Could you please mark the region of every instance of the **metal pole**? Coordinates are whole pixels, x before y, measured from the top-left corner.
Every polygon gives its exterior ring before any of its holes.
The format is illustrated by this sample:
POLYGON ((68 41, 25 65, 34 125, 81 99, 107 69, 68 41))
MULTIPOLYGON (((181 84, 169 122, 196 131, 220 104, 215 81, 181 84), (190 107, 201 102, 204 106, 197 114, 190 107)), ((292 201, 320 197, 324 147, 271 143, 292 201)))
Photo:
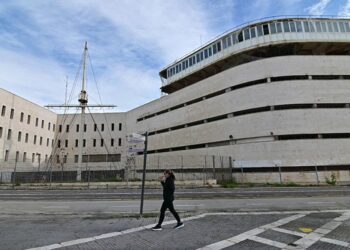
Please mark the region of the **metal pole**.
POLYGON ((91 173, 90 172, 90 167, 88 170, 88 189, 90 189, 90 177, 91 179, 90 175, 91 173))
POLYGON ((318 172, 317 165, 315 165, 315 170, 317 182, 317 185, 319 185, 319 179, 318 172))
POLYGON ((229 164, 231 176, 230 180, 231 180, 232 183, 233 181, 233 169, 232 158, 230 155, 229 160, 229 164))
POLYGON ((13 178, 14 176, 13 183, 13 190, 15 185, 16 179, 16 172, 17 162, 17 158, 16 156, 15 163, 14 174, 13 178))
POLYGON ((241 179, 241 183, 243 183, 244 177, 243 166, 241 166, 241 177, 242 175, 241 179))
POLYGON ((215 166, 215 157, 213 154, 212 158, 213 162, 213 178, 216 179, 215 166))
POLYGON ((184 180, 183 167, 183 155, 181 155, 181 166, 182 178, 182 182, 184 180))
POLYGON ((282 167, 278 166, 279 171, 280 183, 281 185, 283 183, 282 179, 281 168, 282 167))
POLYGON ((145 135, 144 153, 143 171, 142 180, 141 198, 140 211, 140 217, 142 217, 143 213, 143 209, 144 195, 145 177, 146 172, 147 154, 147 148, 148 136, 148 132, 146 132, 145 135))

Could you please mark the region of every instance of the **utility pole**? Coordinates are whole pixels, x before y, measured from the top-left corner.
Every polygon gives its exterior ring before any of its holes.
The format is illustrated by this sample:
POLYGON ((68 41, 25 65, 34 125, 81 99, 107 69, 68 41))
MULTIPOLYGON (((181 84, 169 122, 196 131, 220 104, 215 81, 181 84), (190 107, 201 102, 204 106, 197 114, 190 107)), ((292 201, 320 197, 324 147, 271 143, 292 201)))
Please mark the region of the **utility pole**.
POLYGON ((78 102, 79 100, 79 105, 68 105, 67 100, 65 100, 65 104, 63 105, 47 105, 44 107, 51 108, 80 108, 81 112, 80 117, 79 131, 78 148, 78 160, 77 177, 77 181, 81 181, 82 160, 83 156, 83 142, 84 134, 85 114, 86 108, 92 107, 95 108, 95 107, 102 108, 113 108, 117 106, 113 105, 88 105, 88 95, 86 89, 86 81, 87 77, 86 68, 87 55, 88 53, 87 42, 85 42, 85 44, 83 56, 83 64, 82 87, 80 92, 78 102))

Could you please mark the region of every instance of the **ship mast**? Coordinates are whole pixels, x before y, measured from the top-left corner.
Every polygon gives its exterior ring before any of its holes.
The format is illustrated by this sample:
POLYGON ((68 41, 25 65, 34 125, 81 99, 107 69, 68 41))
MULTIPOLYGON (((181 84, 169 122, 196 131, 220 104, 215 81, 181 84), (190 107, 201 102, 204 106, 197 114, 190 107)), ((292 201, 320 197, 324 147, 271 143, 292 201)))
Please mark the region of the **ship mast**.
POLYGON ((86 69, 87 57, 88 53, 87 42, 85 42, 85 45, 83 55, 83 64, 82 87, 80 92, 78 102, 79 100, 79 105, 68 105, 68 102, 63 105, 47 105, 44 107, 51 108, 79 108, 81 109, 79 129, 78 150, 78 156, 77 177, 77 181, 81 181, 81 171, 83 167, 82 165, 83 159, 83 144, 84 132, 85 118, 85 114, 86 108, 92 107, 93 108, 97 107, 98 108, 113 108, 117 106, 113 105, 88 105, 88 95, 86 89, 86 84, 87 74, 86 69))

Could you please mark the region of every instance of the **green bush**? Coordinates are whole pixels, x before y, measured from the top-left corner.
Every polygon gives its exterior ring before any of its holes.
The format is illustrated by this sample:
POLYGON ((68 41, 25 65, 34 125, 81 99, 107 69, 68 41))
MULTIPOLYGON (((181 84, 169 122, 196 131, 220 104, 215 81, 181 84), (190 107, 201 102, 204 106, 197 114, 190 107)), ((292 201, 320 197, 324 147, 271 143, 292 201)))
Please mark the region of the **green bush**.
POLYGON ((324 178, 326 179, 326 183, 333 186, 336 185, 337 182, 336 177, 334 173, 332 173, 330 179, 328 177, 324 178))

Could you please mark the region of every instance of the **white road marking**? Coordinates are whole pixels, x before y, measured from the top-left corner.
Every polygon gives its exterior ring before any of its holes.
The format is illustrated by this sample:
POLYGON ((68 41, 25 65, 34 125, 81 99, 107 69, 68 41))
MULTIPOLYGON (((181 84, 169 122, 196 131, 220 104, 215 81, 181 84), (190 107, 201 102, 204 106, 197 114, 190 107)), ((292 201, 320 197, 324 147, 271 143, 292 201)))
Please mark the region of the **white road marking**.
POLYGON ((275 247, 284 248, 287 246, 286 244, 275 241, 268 239, 262 238, 257 236, 253 236, 248 239, 251 240, 261 243, 273 246, 275 247))
POLYGON ((48 209, 67 209, 71 207, 68 206, 46 206, 41 208, 48 209))
POLYGON ((204 204, 195 204, 191 205, 175 205, 175 207, 191 207, 204 206, 204 204))
MULTIPOLYGON (((236 244, 247 239, 249 239, 269 229, 283 225, 300 218, 305 216, 307 213, 302 214, 298 213, 300 214, 293 215, 276 221, 259 227, 245 232, 225 240, 214 243, 197 249, 198 250, 217 250, 225 248, 236 244)), ((285 247, 286 245, 282 246, 285 247)), ((279 243, 282 244, 284 243, 279 243)))
MULTIPOLYGON (((255 241, 270 245, 281 247, 284 243, 273 241, 256 236, 262 232, 270 229, 284 233, 293 234, 299 236, 304 237, 308 234, 305 234, 288 230, 279 228, 278 227, 292 221, 311 213, 317 213, 334 212, 343 213, 343 215, 334 219, 333 222, 342 222, 350 218, 350 210, 316 210, 312 211, 279 211, 257 212, 236 212, 228 213, 224 212, 212 213, 206 213, 195 216, 188 217, 183 219, 183 222, 203 218, 207 216, 234 215, 261 215, 278 214, 293 215, 279 220, 269 224, 264 225, 228 239, 206 246, 199 249, 209 249, 213 250, 220 249, 231 246, 246 239, 251 238, 255 241), (210 248, 213 244, 214 248, 210 248)), ((79 239, 45 246, 28 249, 26 250, 47 250, 61 248, 66 246, 70 246, 107 238, 115 237, 140 231, 152 228, 155 224, 148 225, 129 229, 122 231, 108 233, 92 237, 79 239)), ((346 246, 350 247, 350 243, 326 238, 322 238, 319 240, 341 246, 346 246)), ((173 220, 164 222, 163 225, 167 225, 177 223, 173 220)), ((333 228, 337 224, 330 224, 326 226, 333 228)))
POLYGON ((109 206, 107 207, 118 208, 127 208, 136 207, 140 207, 136 205, 121 205, 119 206, 109 206))
POLYGON ((336 202, 314 202, 310 201, 312 202, 307 202, 307 204, 336 204, 336 202))
POLYGON ((332 231, 342 224, 342 222, 348 219, 350 219, 350 214, 349 212, 345 212, 340 216, 325 224, 311 233, 305 235, 305 236, 298 240, 294 242, 295 247, 288 247, 288 249, 297 249, 301 248, 306 249, 315 243, 323 238, 324 236, 332 231))

